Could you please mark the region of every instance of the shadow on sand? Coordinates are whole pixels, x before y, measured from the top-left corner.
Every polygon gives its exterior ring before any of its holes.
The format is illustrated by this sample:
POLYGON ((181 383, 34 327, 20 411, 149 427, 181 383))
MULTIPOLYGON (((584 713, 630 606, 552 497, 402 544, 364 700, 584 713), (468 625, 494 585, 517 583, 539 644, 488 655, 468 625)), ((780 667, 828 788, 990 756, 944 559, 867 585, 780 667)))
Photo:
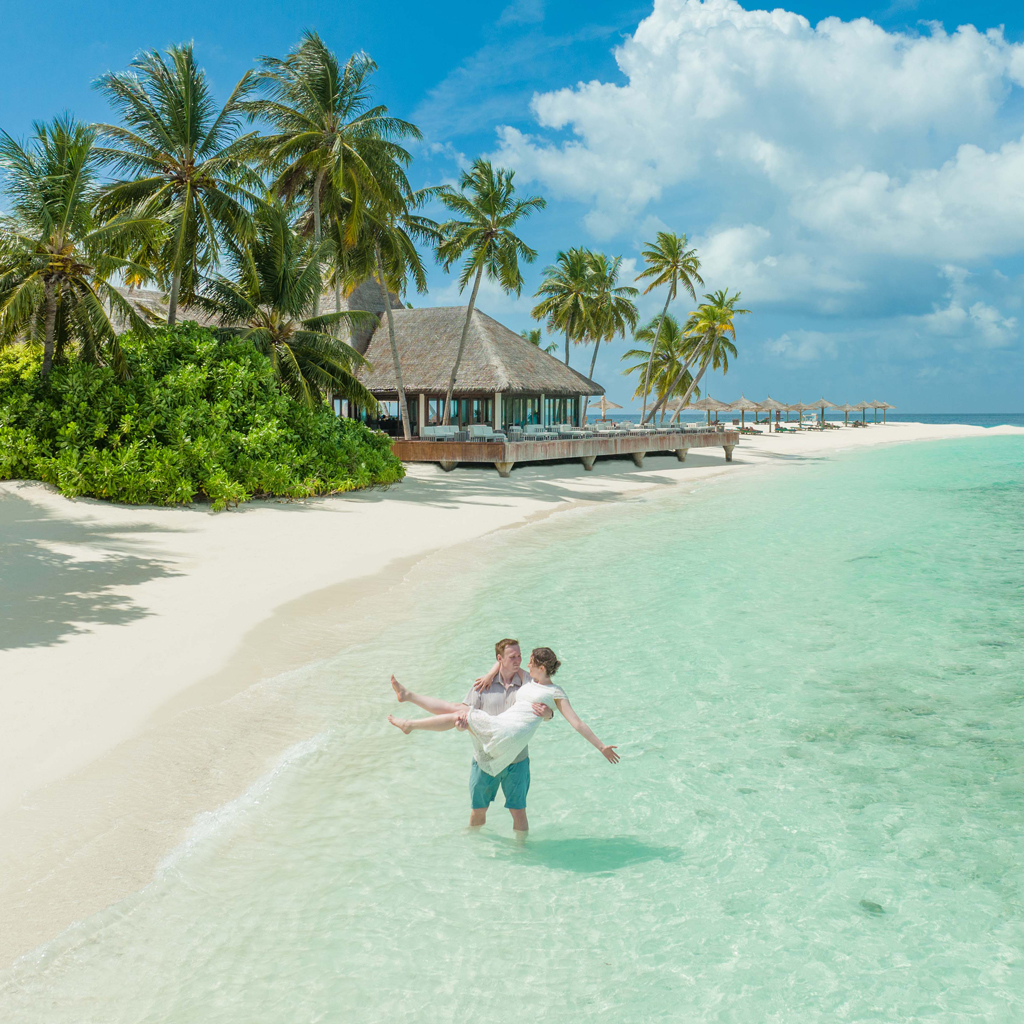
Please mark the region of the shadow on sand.
POLYGON ((127 624, 148 614, 122 590, 152 579, 177 575, 162 562, 132 552, 132 537, 155 530, 143 525, 114 527, 56 517, 42 507, 13 494, 0 492, 0 650, 53 645, 68 635, 84 632, 93 624, 127 624))
POLYGON ((498 856, 512 860, 521 865, 535 866, 584 874, 604 874, 654 860, 669 861, 677 859, 682 853, 676 848, 650 845, 632 837, 588 837, 557 839, 537 839, 529 838, 525 840, 497 838, 498 856))

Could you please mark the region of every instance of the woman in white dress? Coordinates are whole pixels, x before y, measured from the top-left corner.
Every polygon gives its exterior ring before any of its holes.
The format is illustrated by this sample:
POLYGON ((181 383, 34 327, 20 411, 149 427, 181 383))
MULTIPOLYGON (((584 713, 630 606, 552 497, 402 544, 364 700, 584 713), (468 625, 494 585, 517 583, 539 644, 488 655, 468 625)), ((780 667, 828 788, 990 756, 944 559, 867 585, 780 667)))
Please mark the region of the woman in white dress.
POLYGON ((531 678, 517 691, 515 703, 499 715, 491 716, 478 709, 460 709, 423 719, 409 720, 388 715, 388 720, 405 734, 414 730, 445 731, 456 728, 463 720, 469 732, 475 749, 475 757, 482 771, 495 776, 512 764, 526 746, 542 720, 534 711, 533 704, 543 704, 560 712, 574 729, 600 751, 610 763, 615 764, 619 759, 615 746, 605 745, 576 714, 563 690, 551 681, 560 664, 552 649, 542 647, 533 650, 528 666, 531 678))

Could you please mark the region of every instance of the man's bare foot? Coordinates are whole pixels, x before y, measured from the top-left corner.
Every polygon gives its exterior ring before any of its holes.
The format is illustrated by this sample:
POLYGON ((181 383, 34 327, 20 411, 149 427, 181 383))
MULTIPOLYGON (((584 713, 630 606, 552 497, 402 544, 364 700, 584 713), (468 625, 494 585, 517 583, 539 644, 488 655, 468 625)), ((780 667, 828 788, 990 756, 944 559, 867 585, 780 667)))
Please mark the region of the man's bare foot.
POLYGON ((411 725, 407 720, 401 719, 397 719, 393 716, 389 714, 388 720, 391 724, 400 729, 403 733, 408 734, 411 732, 411 725))
POLYGON ((402 685, 396 679, 393 674, 391 677, 391 684, 395 692, 399 702, 406 702, 409 698, 409 691, 402 685))

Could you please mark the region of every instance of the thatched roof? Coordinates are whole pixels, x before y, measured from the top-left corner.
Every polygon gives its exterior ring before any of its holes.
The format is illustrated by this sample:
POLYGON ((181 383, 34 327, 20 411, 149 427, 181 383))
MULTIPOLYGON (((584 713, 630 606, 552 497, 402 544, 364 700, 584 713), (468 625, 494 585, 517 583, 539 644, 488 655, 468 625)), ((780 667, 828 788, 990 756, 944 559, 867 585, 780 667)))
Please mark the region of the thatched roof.
MULTIPOLYGON (((568 397, 604 394, 604 389, 479 310, 474 310, 455 389, 457 395, 522 394, 568 397)), ((394 310, 394 325, 404 385, 408 392, 444 396, 466 318, 466 307, 433 307, 394 310)), ((393 399, 398 393, 386 316, 382 318, 365 353, 371 367, 358 373, 361 382, 381 400, 393 399)))
MULTIPOLYGON (((159 291, 139 288, 129 290, 120 286, 117 291, 128 300, 145 320, 150 321, 161 318, 166 319, 168 308, 165 294, 159 291)), ((177 322, 192 321, 207 327, 217 324, 216 318, 205 311, 185 306, 179 306, 177 313, 177 322)), ((116 310, 111 317, 113 324, 118 331, 126 330, 128 325, 116 310)))

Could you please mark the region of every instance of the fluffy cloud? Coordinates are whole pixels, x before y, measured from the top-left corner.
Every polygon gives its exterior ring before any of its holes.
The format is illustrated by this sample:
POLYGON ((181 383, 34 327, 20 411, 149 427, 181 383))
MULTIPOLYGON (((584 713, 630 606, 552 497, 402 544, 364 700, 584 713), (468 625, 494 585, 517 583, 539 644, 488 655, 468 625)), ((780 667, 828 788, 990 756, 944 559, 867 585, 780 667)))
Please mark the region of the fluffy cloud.
MULTIPOLYGON (((615 53, 624 84, 595 81, 534 96, 535 129, 500 128, 496 158, 543 185, 550 196, 583 203, 585 224, 596 239, 632 236, 644 219, 691 229, 711 280, 742 289, 745 301, 800 304, 816 313, 849 315, 889 288, 906 266, 917 264, 912 306, 935 309, 913 324, 926 335, 966 333, 995 345, 1016 336, 1016 324, 982 295, 967 304, 949 281, 925 270, 947 264, 972 267, 1019 251, 1024 228, 1024 108, 1012 99, 1024 81, 1024 47, 1007 42, 1001 31, 962 26, 950 33, 933 24, 920 35, 888 32, 865 18, 846 23, 833 17, 814 25, 795 13, 744 9, 734 0, 656 0, 654 10, 615 53)), ((792 331, 778 337, 779 353, 798 360, 830 354, 828 345, 792 331)))

